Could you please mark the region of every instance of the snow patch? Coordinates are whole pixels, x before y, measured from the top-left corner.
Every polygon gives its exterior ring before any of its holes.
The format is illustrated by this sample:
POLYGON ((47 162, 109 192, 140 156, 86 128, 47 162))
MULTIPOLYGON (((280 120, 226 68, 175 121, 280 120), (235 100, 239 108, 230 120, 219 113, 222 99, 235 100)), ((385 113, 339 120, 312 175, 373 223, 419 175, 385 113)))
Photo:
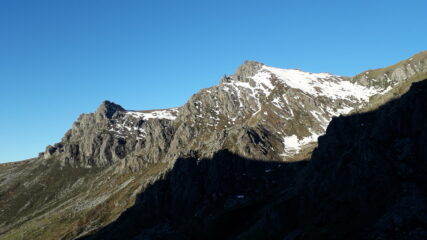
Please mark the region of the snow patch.
POLYGON ((332 99, 344 99, 355 98, 361 101, 368 101, 369 97, 380 92, 380 89, 366 87, 344 80, 340 77, 327 73, 309 73, 294 69, 283 69, 267 66, 263 66, 263 70, 268 71, 273 74, 285 84, 292 88, 300 89, 304 92, 314 96, 325 96, 332 99))
POLYGON ((157 110, 146 112, 130 111, 126 112, 126 114, 131 116, 145 120, 150 119, 162 119, 175 120, 178 114, 178 108, 170 108, 172 109, 157 110))
POLYGON ((305 146, 311 143, 316 142, 319 135, 315 133, 312 133, 312 135, 299 139, 296 135, 286 136, 283 139, 284 148, 284 152, 280 155, 283 157, 291 156, 296 154, 300 152, 305 146))

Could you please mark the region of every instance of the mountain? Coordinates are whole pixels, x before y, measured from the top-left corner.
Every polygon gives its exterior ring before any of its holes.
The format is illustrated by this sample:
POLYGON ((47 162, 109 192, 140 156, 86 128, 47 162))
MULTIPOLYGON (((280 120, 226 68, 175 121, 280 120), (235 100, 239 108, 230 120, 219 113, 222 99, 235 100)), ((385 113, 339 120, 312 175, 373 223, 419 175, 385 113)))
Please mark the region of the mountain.
MULTIPOLYGON (((390 210, 391 202, 406 196, 387 184, 403 184, 401 179, 394 178, 392 166, 396 160, 382 159, 377 151, 367 151, 375 146, 383 146, 382 151, 393 156, 394 138, 405 137, 398 135, 391 137, 393 125, 387 122, 398 118, 402 107, 422 97, 414 93, 425 85, 419 84, 409 91, 411 84, 427 78, 427 52, 423 52, 387 68, 366 71, 353 77, 336 76, 328 73, 309 73, 294 69, 279 69, 249 60, 240 66, 233 75, 223 77, 218 85, 200 91, 192 96, 185 105, 177 108, 146 111, 131 111, 109 101, 103 102, 95 113, 82 114, 58 144, 49 147, 35 159, 0 165, 0 239, 73 239, 86 236, 92 239, 177 239, 223 238, 257 239, 262 238, 312 239, 323 234, 331 239, 345 236, 367 225, 355 223, 339 229, 332 223, 344 220, 343 213, 357 217, 361 221, 380 220, 380 214, 390 210), (371 200, 378 200, 380 207, 376 210, 355 212, 346 208, 360 209, 371 200), (386 182, 386 186, 375 194, 367 179, 386 182), (379 145, 366 136, 376 131, 386 142, 379 145), (333 207, 343 205, 334 214, 333 207), (356 204, 352 197, 360 200, 360 205, 356 204), (379 126, 388 123, 389 128, 379 126), (386 195, 392 200, 383 200, 386 195)), ((415 127, 414 121, 423 121, 422 109, 413 108, 395 128, 415 127)), ((420 144, 424 139, 415 139, 413 144, 420 144)), ((415 182, 424 180, 410 175, 415 182)), ((416 162, 425 155, 415 156, 416 162)), ((366 237, 374 236, 368 231, 366 237)))
POLYGON ((242 156, 270 160, 291 160, 308 145, 315 142, 318 136, 323 134, 332 117, 362 109, 372 102, 369 98, 378 98, 384 101, 391 98, 384 97, 390 91, 413 82, 407 78, 415 78, 427 72, 424 52, 388 70, 380 70, 368 71, 353 78, 340 77, 325 73, 315 74, 294 70, 280 69, 266 66, 260 63, 248 61, 239 67, 234 75, 222 77, 219 85, 199 91, 182 107, 155 111, 126 111, 121 106, 105 101, 94 114, 82 114, 72 128, 64 137, 60 143, 46 150, 44 157, 58 156, 63 164, 85 167, 95 166, 99 167, 121 162, 127 167, 136 170, 146 163, 160 160, 170 162, 181 156, 195 154, 201 157, 209 157, 219 150, 226 148, 242 156))

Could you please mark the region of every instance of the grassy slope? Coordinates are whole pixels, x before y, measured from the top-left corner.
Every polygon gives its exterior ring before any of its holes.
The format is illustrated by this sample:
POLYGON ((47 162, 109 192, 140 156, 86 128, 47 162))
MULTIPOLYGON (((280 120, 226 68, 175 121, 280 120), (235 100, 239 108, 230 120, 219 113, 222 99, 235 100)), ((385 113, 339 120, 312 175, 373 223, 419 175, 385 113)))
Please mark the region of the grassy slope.
POLYGON ((45 162, 34 160, 24 163, 13 165, 0 165, 0 178, 5 172, 14 173, 13 179, 3 180, 0 184, 0 203, 2 210, 0 217, 0 240, 13 239, 73 239, 77 236, 92 231, 113 221, 127 208, 133 205, 136 193, 140 192, 142 187, 158 178, 167 167, 164 163, 155 164, 143 171, 136 173, 126 171, 116 172, 114 166, 106 169, 61 168, 55 158, 45 162))

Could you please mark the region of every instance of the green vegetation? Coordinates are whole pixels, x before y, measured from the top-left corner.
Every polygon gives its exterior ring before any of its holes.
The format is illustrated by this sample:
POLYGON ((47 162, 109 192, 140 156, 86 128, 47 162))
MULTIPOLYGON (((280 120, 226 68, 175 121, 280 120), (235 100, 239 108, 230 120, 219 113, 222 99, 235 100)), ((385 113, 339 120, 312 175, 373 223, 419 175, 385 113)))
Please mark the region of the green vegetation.
MULTIPOLYGON (((142 188, 159 177, 168 168, 164 162, 151 165, 143 171, 136 173, 127 170, 117 171, 117 165, 104 169, 93 169, 61 167, 56 159, 50 159, 46 161, 35 160, 15 165, 13 171, 18 173, 13 180, 1 185, 0 192, 0 201, 3 211, 0 216, 1 228, 0 240, 33 239, 73 239, 77 236, 90 232, 112 222, 126 209, 133 205, 136 194, 140 192, 142 188)), ((12 166, 0 166, 1 173, 12 166)))

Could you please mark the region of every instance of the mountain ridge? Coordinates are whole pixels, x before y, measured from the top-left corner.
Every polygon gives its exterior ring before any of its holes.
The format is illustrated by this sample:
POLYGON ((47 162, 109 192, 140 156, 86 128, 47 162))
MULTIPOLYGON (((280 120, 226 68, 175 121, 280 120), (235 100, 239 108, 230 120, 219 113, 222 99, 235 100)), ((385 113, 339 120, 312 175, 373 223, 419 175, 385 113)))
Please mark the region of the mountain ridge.
MULTIPOLYGON (((373 97, 384 94, 402 81, 402 75, 408 76, 427 71, 423 52, 411 58, 415 65, 401 69, 402 63, 395 64, 396 69, 389 76, 387 72, 379 76, 379 81, 372 75, 366 74, 375 70, 370 70, 351 78, 336 76, 324 73, 315 74, 303 72, 299 70, 285 70, 269 67, 259 62, 253 61, 246 61, 236 70, 235 74, 223 77, 218 85, 203 89, 192 96, 186 104, 175 109, 178 124, 170 123, 168 132, 178 131, 176 135, 185 136, 184 138, 175 138, 175 133, 169 134, 164 141, 171 142, 172 150, 166 149, 162 143, 163 154, 169 161, 192 151, 209 152, 208 156, 221 148, 227 140, 223 129, 236 132, 232 134, 243 135, 238 130, 228 128, 233 124, 245 125, 251 128, 255 127, 268 119, 258 114, 270 114, 274 117, 285 118, 296 110, 304 112, 308 110, 305 106, 310 104, 315 110, 314 116, 305 116, 303 121, 309 120, 313 123, 303 123, 310 126, 309 129, 299 126, 293 126, 289 128, 300 129, 295 134, 289 133, 277 134, 276 138, 288 138, 288 145, 296 149, 300 144, 315 142, 317 136, 322 135, 331 117, 357 110, 354 106, 363 108, 362 104, 369 101, 368 97, 373 97), (187 133, 198 136, 205 142, 208 137, 194 130, 200 127, 205 128, 208 126, 213 127, 217 139, 225 138, 222 142, 207 140, 218 147, 211 149, 207 149, 191 140, 187 133), (281 104, 289 105, 289 98, 303 98, 305 104, 303 109, 295 101, 290 109, 281 104), (314 105, 313 97, 317 98, 326 96, 325 103, 327 109, 314 105), (343 87, 340 83, 358 82, 362 85, 348 85, 347 90, 341 91, 341 96, 334 96, 343 87), (298 85, 302 82, 312 78, 312 84, 318 84, 319 79, 324 79, 324 84, 316 86, 298 85), (180 142, 190 144, 190 149, 182 151, 185 147, 180 142), (357 96, 359 94, 359 99, 349 101, 348 97, 357 96), (269 98, 272 90, 277 97, 273 99, 269 98), (376 85, 373 87, 363 88, 363 85, 376 85), (321 89, 322 85, 326 86, 330 84, 329 88, 321 89), (341 109, 334 111, 331 107, 341 109), (330 91, 325 94, 319 91, 330 91), (277 110, 282 111, 277 115, 277 110), (413 59, 419 59, 418 63, 413 59), (333 104, 337 100, 341 102, 333 104), (262 111, 265 107, 268 111, 262 111), (303 140, 298 137, 305 137, 303 140), (294 81, 299 78, 299 82, 294 81), (356 88, 360 90, 352 91, 356 88), (290 95, 283 98, 286 94, 290 95)), ((232 151, 248 157, 255 152, 265 152, 270 150, 265 148, 257 149, 248 142, 250 150, 244 150, 247 146, 243 146, 232 151)), ((134 114, 126 111, 125 120, 117 119, 117 121, 124 121, 132 115, 134 121, 139 121, 136 125, 122 126, 128 128, 139 128, 140 121, 144 114, 134 114)), ((279 151, 283 149, 278 140, 272 145, 267 147, 279 151)), ((100 157, 109 159, 101 161, 100 166, 109 162, 119 161, 120 155, 113 160, 109 157, 100 157)), ((281 159, 268 153, 265 159, 281 159)), ((145 129, 137 129, 135 134, 142 138, 141 131, 145 129)), ((289 124, 290 117, 285 121, 272 124, 289 124)), ((262 129, 254 130, 258 136, 262 136, 262 129)), ((154 158, 159 158, 160 152, 153 153, 154 158)), ((256 153, 256 158, 263 158, 260 153, 256 153)), ((269 131, 282 131, 273 127, 269 131)), ((51 152, 47 151, 45 155, 50 156, 51 152)), ((282 156, 290 155, 283 151, 282 156)), ((302 121, 296 117, 293 121, 302 121)), ((322 104, 321 100, 317 99, 316 102, 322 104)), ((121 129, 114 129, 119 134, 121 129)), ((173 116, 167 119, 174 121, 173 116)), ((384 102, 389 100, 380 98, 384 102)), ((130 167, 137 168, 136 164, 130 167)), ((97 121, 102 121, 98 116, 97 121)), ((286 139, 281 144, 285 145, 286 139)), ((119 111, 125 111, 122 107, 119 111)), ((164 110, 160 110, 159 115, 164 110)), ((134 145, 129 148, 134 149, 134 145)))

